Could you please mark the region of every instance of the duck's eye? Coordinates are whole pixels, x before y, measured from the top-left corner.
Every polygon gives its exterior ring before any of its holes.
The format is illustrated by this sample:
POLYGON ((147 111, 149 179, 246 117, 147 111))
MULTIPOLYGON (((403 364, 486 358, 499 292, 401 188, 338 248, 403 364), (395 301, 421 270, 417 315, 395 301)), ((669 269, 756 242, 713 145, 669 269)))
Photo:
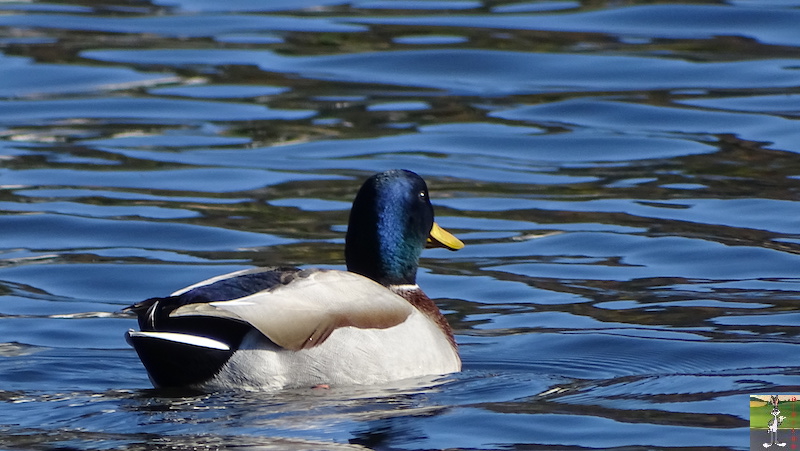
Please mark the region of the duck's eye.
POLYGON ((423 200, 427 197, 427 193, 424 191, 420 191, 418 195, 419 198, 423 200))

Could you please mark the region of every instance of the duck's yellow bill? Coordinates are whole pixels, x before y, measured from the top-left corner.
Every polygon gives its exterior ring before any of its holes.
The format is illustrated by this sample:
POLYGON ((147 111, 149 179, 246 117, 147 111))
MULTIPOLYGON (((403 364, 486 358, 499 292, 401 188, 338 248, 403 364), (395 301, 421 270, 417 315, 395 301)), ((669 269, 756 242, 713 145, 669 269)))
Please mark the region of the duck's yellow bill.
POLYGON ((462 248, 465 246, 463 242, 434 222, 431 230, 427 239, 426 247, 431 248, 442 247, 454 251, 462 248))

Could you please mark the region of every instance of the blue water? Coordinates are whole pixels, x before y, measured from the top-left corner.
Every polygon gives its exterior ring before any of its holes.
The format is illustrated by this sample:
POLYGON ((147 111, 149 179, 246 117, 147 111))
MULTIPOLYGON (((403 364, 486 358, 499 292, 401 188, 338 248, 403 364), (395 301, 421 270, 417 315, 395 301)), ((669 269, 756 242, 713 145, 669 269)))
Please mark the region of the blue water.
POLYGON ((98 2, 7 2, 0 4, 0 448, 5 449, 605 449, 748 449, 750 395, 800 391, 800 44, 800 0, 685 1, 656 4, 646 1, 423 1, 102 0, 98 2), (457 334, 465 371, 441 378, 387 386, 256 393, 192 393, 155 391, 122 334, 137 325, 121 308, 231 270, 278 264, 343 268, 343 235, 353 194, 370 173, 404 167, 426 177, 440 224, 467 242, 461 251, 427 250, 418 281, 440 305, 457 334))

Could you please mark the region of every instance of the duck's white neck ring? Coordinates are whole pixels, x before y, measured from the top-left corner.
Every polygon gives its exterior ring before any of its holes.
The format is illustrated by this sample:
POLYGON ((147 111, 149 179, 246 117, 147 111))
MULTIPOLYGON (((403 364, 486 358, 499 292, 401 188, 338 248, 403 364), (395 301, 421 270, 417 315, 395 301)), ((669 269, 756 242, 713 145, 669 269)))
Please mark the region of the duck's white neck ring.
POLYGON ((388 288, 393 291, 410 291, 419 290, 420 287, 416 284, 397 284, 393 285, 389 285, 388 288))

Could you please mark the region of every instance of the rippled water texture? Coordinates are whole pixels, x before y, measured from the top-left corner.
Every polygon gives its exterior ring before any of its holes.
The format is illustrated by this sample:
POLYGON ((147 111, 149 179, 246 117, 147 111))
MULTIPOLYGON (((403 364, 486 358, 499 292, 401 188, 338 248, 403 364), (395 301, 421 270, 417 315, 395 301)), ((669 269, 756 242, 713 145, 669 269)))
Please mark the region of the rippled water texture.
POLYGON ((4 449, 532 449, 748 449, 748 394, 800 391, 799 313, 800 269, 800 0, 652 1, 450 1, 72 0, 66 2, 0 2, 0 443, 4 449), (465 371, 444 378, 390 386, 259 393, 178 393, 153 390, 137 357, 122 336, 136 321, 119 311, 125 306, 234 269, 281 264, 343 268, 342 245, 350 202, 363 179, 374 172, 397 167, 415 170, 427 179, 440 223, 468 243, 462 251, 426 250, 419 282, 446 312, 460 343, 465 371))

